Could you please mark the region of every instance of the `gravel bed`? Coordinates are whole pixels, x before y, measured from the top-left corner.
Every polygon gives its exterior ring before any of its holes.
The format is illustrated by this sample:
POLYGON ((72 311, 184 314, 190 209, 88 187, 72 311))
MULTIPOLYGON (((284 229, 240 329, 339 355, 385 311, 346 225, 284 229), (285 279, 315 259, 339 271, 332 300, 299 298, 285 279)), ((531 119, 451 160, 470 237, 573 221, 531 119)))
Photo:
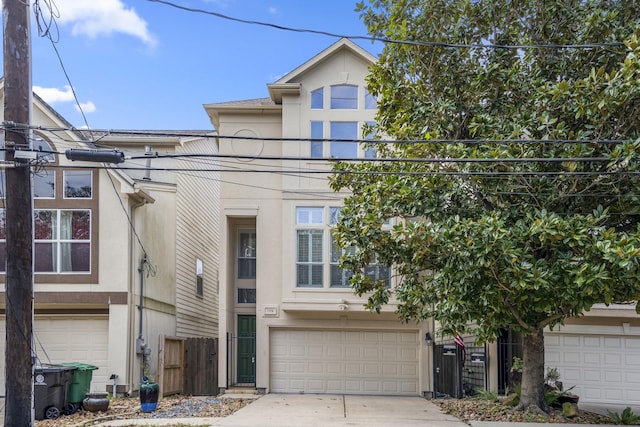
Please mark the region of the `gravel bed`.
POLYGON ((441 407, 442 412, 453 416, 463 421, 468 424, 472 421, 494 421, 516 423, 523 422, 546 423, 579 424, 612 424, 612 418, 586 411, 578 411, 577 416, 569 418, 562 415, 562 411, 557 409, 552 409, 547 416, 543 416, 520 412, 511 412, 512 407, 501 403, 484 399, 474 398, 466 398, 464 399, 435 399, 430 401, 441 407))
POLYGON ((225 417, 256 400, 249 398, 227 398, 222 396, 214 397, 210 396, 202 397, 183 396, 182 395, 163 397, 158 404, 156 411, 148 413, 141 412, 139 398, 118 398, 110 400, 109 408, 105 411, 91 412, 81 409, 71 415, 62 415, 58 418, 53 420, 35 420, 35 427, 49 427, 88 426, 102 422, 114 420, 174 418, 209 417, 225 417))

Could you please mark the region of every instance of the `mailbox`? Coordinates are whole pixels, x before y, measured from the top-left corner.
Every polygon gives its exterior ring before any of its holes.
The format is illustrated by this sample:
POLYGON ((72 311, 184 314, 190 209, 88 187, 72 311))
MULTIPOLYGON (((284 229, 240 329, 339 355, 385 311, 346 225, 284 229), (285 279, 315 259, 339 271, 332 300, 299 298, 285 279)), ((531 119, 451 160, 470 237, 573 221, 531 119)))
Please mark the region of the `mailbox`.
POLYGON ((456 349, 455 345, 444 345, 443 348, 443 355, 456 355, 456 349))
POLYGON ((477 353, 471 353, 471 363, 485 364, 485 354, 484 352, 481 352, 477 353))

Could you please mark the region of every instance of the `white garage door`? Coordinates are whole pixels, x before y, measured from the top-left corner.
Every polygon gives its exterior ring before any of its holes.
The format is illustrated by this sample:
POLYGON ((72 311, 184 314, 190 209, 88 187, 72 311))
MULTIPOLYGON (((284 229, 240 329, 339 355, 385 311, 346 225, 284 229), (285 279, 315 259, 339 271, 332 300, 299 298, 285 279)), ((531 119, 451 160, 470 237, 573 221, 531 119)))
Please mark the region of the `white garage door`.
POLYGON ((640 405, 640 336, 545 334, 546 367, 557 367, 561 375, 560 379, 566 388, 576 385, 572 392, 580 396, 580 402, 591 403, 607 403, 625 405, 640 405))
MULTIPOLYGON (((36 352, 41 363, 50 363, 79 362, 98 366, 99 369, 92 371, 91 389, 98 391, 104 391, 110 375, 107 371, 108 345, 108 321, 104 319, 40 319, 36 318, 34 324, 34 336, 36 352)), ((0 378, 0 394, 5 395, 5 379, 3 374, 0 378)), ((3 337, 5 333, 5 324, 3 320, 0 325, 3 337)), ((3 338, 0 347, 4 356, 5 340, 3 338)), ((4 374, 4 357, 0 364, 4 374)))
POLYGON ((419 395, 419 353, 420 343, 417 332, 405 331, 374 331, 294 330, 274 329, 270 335, 270 392, 332 393, 394 395, 419 395))

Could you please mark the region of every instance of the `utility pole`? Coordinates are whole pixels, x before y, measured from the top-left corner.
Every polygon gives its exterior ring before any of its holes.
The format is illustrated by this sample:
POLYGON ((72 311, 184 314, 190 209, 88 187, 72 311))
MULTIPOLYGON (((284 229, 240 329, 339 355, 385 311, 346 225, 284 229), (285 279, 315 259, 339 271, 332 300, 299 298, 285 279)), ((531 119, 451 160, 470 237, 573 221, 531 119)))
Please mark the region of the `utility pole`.
MULTIPOLYGON (((33 216, 30 167, 28 161, 6 169, 6 191, 5 195, 6 211, 6 271, 5 288, 6 320, 5 377, 6 393, 4 425, 18 427, 33 426, 33 370, 32 347, 33 311, 33 216)), ((30 39, 29 0, 3 0, 4 35, 3 43, 4 53, 4 85, 5 157, 8 162, 13 162, 15 149, 31 149, 29 125, 31 121, 31 52, 30 39)))

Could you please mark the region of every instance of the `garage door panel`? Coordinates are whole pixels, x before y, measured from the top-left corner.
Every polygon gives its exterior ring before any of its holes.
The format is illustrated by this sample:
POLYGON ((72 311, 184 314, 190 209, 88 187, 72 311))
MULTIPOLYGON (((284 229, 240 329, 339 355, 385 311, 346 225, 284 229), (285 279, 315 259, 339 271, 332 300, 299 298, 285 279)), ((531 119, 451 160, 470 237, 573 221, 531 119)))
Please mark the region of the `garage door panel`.
POLYGON ((576 387, 572 390, 580 397, 581 402, 590 403, 608 403, 622 405, 640 405, 640 340, 637 336, 599 335, 575 335, 545 334, 546 365, 550 368, 558 368, 565 387, 576 387))
POLYGON ((419 341, 417 332, 346 331, 322 330, 306 331, 277 329, 271 332, 271 391, 282 392, 373 394, 401 394, 414 395, 418 394, 418 377, 419 341))

